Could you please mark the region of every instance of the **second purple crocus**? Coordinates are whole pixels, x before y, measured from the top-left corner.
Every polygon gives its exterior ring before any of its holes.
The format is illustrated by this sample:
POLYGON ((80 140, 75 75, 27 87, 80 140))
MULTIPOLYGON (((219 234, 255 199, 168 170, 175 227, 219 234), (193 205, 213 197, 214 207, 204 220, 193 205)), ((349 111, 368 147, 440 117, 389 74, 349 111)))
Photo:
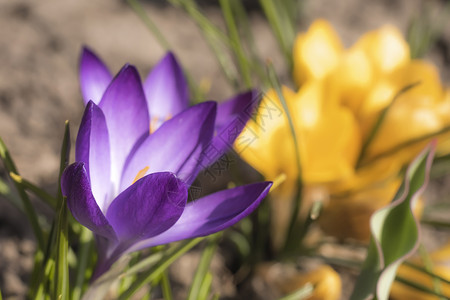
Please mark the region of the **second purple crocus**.
POLYGON ((174 56, 169 53, 153 70, 143 84, 136 69, 128 64, 113 78, 105 65, 90 51, 85 49, 82 54, 80 75, 83 96, 86 106, 76 142, 76 162, 68 167, 62 175, 62 190, 73 216, 82 224, 94 232, 98 244, 99 258, 95 277, 101 276, 123 254, 170 242, 212 234, 234 224, 252 212, 267 194, 271 186, 270 182, 256 183, 214 193, 192 202, 188 202, 188 189, 200 171, 212 163, 226 152, 247 121, 255 104, 253 92, 244 93, 219 105, 214 102, 205 102, 188 108, 188 90, 185 78, 174 56))

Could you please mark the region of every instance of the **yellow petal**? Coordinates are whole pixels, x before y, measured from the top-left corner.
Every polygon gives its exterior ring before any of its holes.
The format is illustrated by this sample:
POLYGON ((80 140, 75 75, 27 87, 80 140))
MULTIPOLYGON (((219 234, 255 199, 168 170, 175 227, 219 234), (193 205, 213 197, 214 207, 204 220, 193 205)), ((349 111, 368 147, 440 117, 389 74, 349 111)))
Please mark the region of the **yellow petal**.
POLYGON ((374 73, 372 65, 368 56, 361 48, 353 47, 346 52, 337 68, 333 71, 328 80, 331 88, 339 95, 340 103, 350 108, 355 115, 358 111, 360 106, 367 94, 374 80, 374 73))
MULTIPOLYGON (((284 111, 280 102, 274 90, 269 90, 263 98, 258 108, 253 120, 250 120, 245 128, 234 144, 235 149, 243 159, 264 176, 268 180, 274 180, 281 174, 285 174, 287 178, 277 189, 277 192, 288 190, 289 192, 293 190, 292 186, 297 176, 297 168, 295 164, 295 155, 292 137, 284 111)), ((288 102, 295 93, 283 86, 283 94, 288 102)))
POLYGON ((309 81, 303 85, 296 95, 292 105, 293 109, 296 113, 294 120, 296 125, 296 132, 301 151, 300 155, 303 181, 308 184, 315 184, 339 180, 352 175, 354 167, 360 148, 360 134, 356 121, 353 116, 347 108, 337 105, 331 98, 333 96, 326 93, 327 89, 322 81, 309 81))
MULTIPOLYGON (((443 128, 446 117, 442 113, 444 107, 448 107, 446 111, 450 111, 450 106, 443 105, 444 101, 444 94, 440 84, 438 73, 435 67, 422 61, 414 61, 392 73, 374 87, 363 106, 361 111, 360 118, 364 138, 366 138, 378 117, 382 109, 388 105, 402 88, 414 82, 420 82, 420 84, 406 92, 397 98, 396 102, 390 109, 384 121, 370 147, 368 150, 368 157, 373 157, 390 150, 399 145, 417 138, 419 138, 437 131, 443 128)), ((406 162, 415 156, 418 152, 411 151, 404 159, 406 162)))
POLYGON ((323 265, 316 269, 312 271, 305 274, 300 274, 285 282, 286 286, 290 287, 289 292, 294 292, 295 290, 308 283, 314 284, 314 290, 313 295, 307 298, 309 300, 329 300, 340 299, 342 287, 341 279, 340 278, 336 271, 334 271, 331 267, 326 265, 323 265))
POLYGON ((390 25, 386 25, 380 29, 366 33, 355 45, 355 47, 360 48, 369 56, 375 69, 382 73, 390 72, 407 63, 410 59, 410 51, 407 43, 398 29, 390 25))
POLYGON ((338 65, 341 55, 343 51, 343 47, 339 38, 334 30, 328 22, 324 20, 316 20, 310 27, 306 33, 299 34, 295 42, 293 51, 294 67, 294 81, 300 86, 305 80, 312 79, 321 79, 323 78, 338 65))

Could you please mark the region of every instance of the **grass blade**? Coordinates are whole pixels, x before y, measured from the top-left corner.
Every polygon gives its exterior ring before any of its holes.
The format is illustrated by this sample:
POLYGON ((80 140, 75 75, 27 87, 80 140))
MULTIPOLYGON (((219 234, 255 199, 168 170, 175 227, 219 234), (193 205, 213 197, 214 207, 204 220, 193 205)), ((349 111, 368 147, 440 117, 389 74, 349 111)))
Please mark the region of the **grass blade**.
POLYGON ((294 152, 296 156, 296 160, 295 163, 297 167, 298 172, 297 183, 297 189, 296 194, 293 200, 292 212, 289 224, 284 247, 283 251, 285 255, 292 251, 296 249, 301 242, 297 237, 297 230, 298 232, 297 223, 298 215, 300 211, 302 203, 302 196, 303 184, 302 180, 300 150, 296 132, 293 120, 289 111, 288 105, 286 100, 282 92, 281 86, 279 82, 274 69, 270 63, 268 69, 268 76, 272 86, 274 88, 286 114, 294 145, 294 152))
POLYGON ((55 221, 55 231, 56 235, 55 242, 55 277, 56 281, 53 298, 62 300, 69 299, 69 278, 68 255, 69 240, 68 239, 68 212, 66 198, 62 196, 61 185, 61 177, 64 170, 68 166, 70 151, 70 126, 68 121, 66 120, 63 140, 61 150, 60 168, 58 182, 58 202, 57 215, 55 221))
MULTIPOLYGON (((30 200, 23 187, 13 181, 15 186, 17 190, 27 217, 31 224, 35 237, 37 241, 38 249, 43 250, 45 246, 44 239, 44 234, 38 221, 38 217, 36 212, 30 200)), ((2 139, 0 137, 0 157, 3 162, 6 169, 8 173, 12 173, 19 174, 6 146, 2 139)))
POLYGON ((231 43, 227 35, 221 31, 218 27, 211 23, 208 18, 201 13, 194 1, 190 0, 168 0, 172 5, 183 8, 186 12, 194 21, 202 31, 206 41, 213 52, 227 80, 232 87, 237 88, 239 87, 239 81, 237 71, 234 67, 234 64, 227 53, 224 49, 231 49, 231 43))
POLYGON ((161 275, 161 287, 163 295, 163 298, 166 300, 171 300, 173 299, 170 282, 168 276, 167 270, 165 270, 161 275))
POLYGON ((350 299, 366 299, 369 297, 375 297, 380 300, 388 299, 390 288, 396 274, 398 266, 408 257, 412 255, 419 245, 419 230, 418 223, 412 212, 412 208, 415 202, 424 190, 429 178, 429 173, 436 145, 432 143, 410 164, 406 172, 404 180, 396 195, 391 203, 375 212, 372 216, 370 222, 370 226, 372 235, 367 255, 360 274, 356 282, 352 295, 350 299))
MULTIPOLYGON (((118 300, 123 300, 130 299, 130 297, 142 287, 158 278, 172 263, 182 255, 200 242, 204 238, 198 238, 186 241, 179 244, 178 246, 168 250, 154 267, 137 275, 137 278, 126 292, 119 296, 118 300)), ((125 276, 128 273, 124 273, 125 276)))
POLYGON ((361 151, 356 164, 356 168, 361 167, 363 160, 370 145, 375 138, 389 111, 396 102, 399 97, 418 85, 421 83, 419 82, 415 82, 404 87, 394 96, 392 100, 381 112, 375 124, 372 128, 367 138, 364 142, 362 146, 361 151))
POLYGON ((89 268, 89 263, 92 258, 92 253, 94 249, 94 243, 92 234, 90 230, 84 227, 81 227, 81 231, 79 235, 79 241, 80 243, 77 255, 77 263, 75 273, 75 283, 72 294, 72 300, 79 300, 85 288, 86 282, 86 273, 89 268))
POLYGON ((222 234, 219 233, 209 237, 209 241, 203 253, 201 258, 191 286, 187 300, 195 300, 199 299, 199 296, 205 277, 208 273, 209 267, 212 259, 217 248, 219 239, 221 238, 222 234))
POLYGON ((51 195, 44 190, 38 187, 29 181, 25 179, 19 175, 12 172, 10 172, 10 176, 12 180, 16 183, 20 185, 26 190, 30 191, 44 202, 50 206, 51 208, 56 209, 56 202, 57 202, 56 198, 51 195))
POLYGON ((280 300, 298 300, 309 299, 313 293, 314 291, 314 287, 312 284, 308 283, 307 284, 290 294, 279 299, 280 300))
POLYGON ((252 82, 249 64, 244 51, 236 24, 232 8, 232 2, 236 2, 236 0, 219 0, 222 10, 223 15, 227 26, 231 47, 237 60, 243 80, 247 88, 250 89, 252 86, 252 82))
POLYGON ((260 3, 267 18, 277 39, 280 46, 281 50, 285 57, 286 61, 292 70, 293 62, 292 52, 294 37, 295 39, 295 29, 288 22, 289 18, 284 11, 280 11, 281 6, 275 4, 278 2, 271 0, 260 0, 260 3))

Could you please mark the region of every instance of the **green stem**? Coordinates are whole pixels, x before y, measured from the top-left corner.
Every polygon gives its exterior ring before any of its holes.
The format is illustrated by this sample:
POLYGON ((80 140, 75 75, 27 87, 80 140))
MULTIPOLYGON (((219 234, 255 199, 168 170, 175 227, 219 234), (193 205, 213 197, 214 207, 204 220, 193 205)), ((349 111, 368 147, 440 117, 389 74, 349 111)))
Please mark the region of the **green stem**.
POLYGON ((448 229, 450 229, 450 224, 449 222, 439 221, 428 219, 423 218, 420 222, 423 224, 428 225, 435 227, 440 227, 448 229))
POLYGON ((308 299, 312 295, 314 291, 314 287, 312 284, 308 283, 304 285, 304 286, 290 294, 281 298, 278 299, 281 300, 299 300, 308 299))
POLYGON ((396 281, 408 286, 419 291, 420 291, 433 295, 437 296, 444 299, 448 299, 448 297, 425 286, 412 281, 400 276, 396 276, 395 279, 396 281))
POLYGON ((291 25, 285 23, 289 17, 281 15, 280 8, 276 5, 276 1, 270 0, 260 0, 260 3, 267 18, 277 39, 282 51, 289 66, 291 70, 293 65, 292 50, 293 42, 295 35, 294 30, 291 25))
POLYGON ((202 31, 206 41, 213 52, 229 84, 235 88, 239 88, 239 81, 237 78, 237 74, 236 70, 232 68, 233 64, 230 60, 222 45, 226 48, 231 48, 231 43, 226 34, 225 34, 218 28, 210 22, 208 18, 203 15, 198 8, 196 3, 191 0, 167 0, 174 6, 182 7, 195 22, 202 31))
POLYGON ((56 299, 62 300, 69 299, 70 296, 69 291, 69 278, 68 255, 68 249, 69 245, 68 236, 68 215, 66 199, 62 194, 61 185, 61 178, 63 173, 69 162, 70 148, 70 126, 68 121, 66 120, 63 140, 61 150, 61 155, 58 182, 58 203, 57 214, 55 222, 56 226, 56 241, 55 248, 50 250, 56 251, 55 256, 55 278, 56 282, 53 297, 56 299))
MULTIPOLYGON (((418 251, 423 263, 424 263, 425 269, 426 271, 431 272, 432 272, 433 268, 433 263, 429 254, 425 248, 423 244, 420 244, 418 251)), ((438 293, 442 293, 441 287, 441 283, 439 279, 434 277, 433 277, 432 281, 433 285, 433 290, 438 293)))
POLYGON ((171 49, 170 45, 154 22, 151 20, 140 3, 136 0, 126 0, 129 5, 137 15, 151 32, 154 35, 158 42, 166 51, 171 49))
POLYGON ((120 295, 119 300, 124 300, 128 299, 143 286, 148 283, 153 281, 159 277, 163 271, 164 271, 177 259, 182 255, 200 242, 204 238, 198 238, 182 242, 179 246, 168 250, 164 255, 157 265, 149 270, 145 271, 137 276, 137 278, 130 287, 124 294, 120 295))
MULTIPOLYGON (((38 249, 43 250, 45 247, 44 234, 39 223, 37 214, 30 200, 23 187, 19 184, 13 181, 15 186, 22 201, 23 206, 28 219, 31 223, 34 234, 37 241, 38 249)), ((12 173, 19 174, 6 146, 0 137, 0 156, 8 173, 12 173)))
POLYGON ((367 153, 366 153, 370 145, 373 141, 378 133, 389 111, 396 102, 399 97, 408 91, 420 84, 420 82, 415 82, 404 87, 394 96, 392 100, 381 112, 375 124, 372 128, 367 138, 364 142, 362 146, 361 151, 356 164, 356 169, 362 166, 363 159, 364 159, 367 153))
POLYGON ((201 290, 202 284, 208 271, 210 263, 217 248, 218 244, 217 244, 222 235, 220 233, 212 236, 208 238, 209 240, 208 244, 204 250, 201 258, 191 286, 187 300, 195 300, 199 299, 199 294, 201 290))
POLYGON ((201 300, 205 300, 209 299, 208 295, 210 294, 213 277, 211 273, 209 272, 206 273, 198 294, 198 299, 201 300))
POLYGON ((88 268, 89 262, 91 259, 92 253, 94 249, 94 244, 92 234, 90 230, 82 226, 79 240, 80 244, 78 252, 76 269, 75 273, 76 275, 74 289, 73 287, 72 299, 76 300, 80 299, 83 292, 86 278, 86 271, 88 268))
POLYGON ((163 297, 166 300, 171 300, 173 299, 170 282, 167 270, 165 270, 161 275, 161 286, 163 297))
POLYGON ((24 189, 29 191, 36 195, 36 196, 42 200, 51 207, 51 208, 56 209, 57 204, 56 206, 57 201, 56 198, 51 195, 44 190, 38 187, 29 181, 25 179, 19 175, 12 172, 10 172, 10 176, 13 181, 18 184, 22 186, 24 189))
POLYGON ((292 139, 294 143, 295 163, 298 172, 297 181, 297 190, 292 205, 292 212, 290 220, 283 250, 285 255, 296 249, 301 242, 297 237, 298 232, 296 229, 298 215, 300 211, 302 203, 302 195, 303 187, 301 171, 301 166, 300 149, 294 124, 288 106, 287 102, 283 95, 282 90, 274 69, 270 63, 268 66, 268 76, 273 88, 274 88, 282 105, 288 121, 292 139))
POLYGON ((428 270, 422 266, 408 261, 405 261, 403 264, 414 269, 426 274, 433 278, 437 279, 442 282, 448 284, 450 284, 450 280, 447 279, 432 272, 428 270))
POLYGON ((57 225, 56 232, 57 230, 56 245, 56 250, 55 260, 56 264, 55 269, 55 275, 53 279, 56 280, 55 288, 53 298, 62 300, 69 299, 69 284, 68 261, 67 255, 68 253, 68 230, 67 211, 67 207, 65 198, 63 198, 60 204, 60 208, 59 213, 57 217, 57 225))
POLYGON ((238 21, 238 26, 242 33, 243 37, 242 41, 246 43, 250 57, 252 69, 259 79, 263 85, 269 85, 263 63, 259 57, 253 34, 250 25, 248 16, 242 3, 242 1, 231 1, 232 7, 235 13, 236 17, 238 21))
POLYGON ((231 42, 231 48, 233 51, 237 60, 245 84, 247 88, 252 88, 252 83, 250 70, 241 41, 236 25, 236 21, 234 18, 232 10, 232 2, 235 2, 237 0, 219 0, 228 30, 230 42, 231 42))
POLYGON ((409 140, 391 148, 375 156, 374 156, 369 160, 365 162, 360 164, 359 168, 368 167, 366 166, 370 165, 375 162, 379 159, 386 157, 406 148, 420 142, 423 142, 427 140, 438 136, 442 134, 450 132, 450 126, 447 126, 438 131, 415 138, 409 140))
MULTIPOLYGON (((161 32, 158 27, 151 19, 145 11, 143 7, 138 0, 126 0, 129 5, 146 26, 153 35, 164 50, 168 51, 172 49, 171 45, 169 43, 161 32)), ((188 73, 186 69, 182 69, 187 79, 191 92, 195 99, 202 99, 203 95, 197 86, 192 76, 188 73)))

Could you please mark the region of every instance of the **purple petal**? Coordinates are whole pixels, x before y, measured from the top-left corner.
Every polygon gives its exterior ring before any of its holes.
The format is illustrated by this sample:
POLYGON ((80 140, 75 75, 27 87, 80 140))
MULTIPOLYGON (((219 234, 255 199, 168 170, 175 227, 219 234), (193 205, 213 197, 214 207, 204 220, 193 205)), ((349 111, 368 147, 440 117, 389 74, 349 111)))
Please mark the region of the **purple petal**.
POLYGON ((237 118, 241 119, 245 124, 252 115, 260 100, 260 96, 259 92, 255 90, 251 90, 237 95, 234 97, 223 102, 218 105, 216 121, 215 125, 218 132, 220 131, 229 124, 235 119, 237 118))
POLYGON ((216 102, 204 102, 192 107, 177 115, 173 118, 167 121, 155 132, 146 139, 136 150, 136 152, 131 154, 124 171, 121 183, 121 189, 125 188, 131 184, 139 171, 148 166, 147 174, 158 172, 166 171, 174 173, 185 182, 191 175, 193 170, 197 169, 200 161, 205 149, 210 142, 213 135, 216 106, 216 102))
POLYGON ((153 69, 147 78, 144 84, 144 90, 147 100, 148 107, 152 120, 155 129, 166 120, 174 116, 187 108, 189 104, 189 89, 183 72, 174 55, 170 51, 153 69))
POLYGON ((111 203, 106 216, 113 227, 122 243, 130 243, 155 236, 171 227, 178 220, 184 209, 187 199, 187 186, 172 173, 164 172, 162 173, 154 173, 146 176, 137 181, 122 193, 111 203))
POLYGON ((79 163, 77 162, 67 167, 61 177, 61 186, 63 195, 67 197, 67 204, 75 219, 83 225, 91 230, 96 234, 106 238, 107 239, 113 241, 117 240, 115 232, 97 204, 92 193, 88 175, 84 166, 84 163, 79 163))
POLYGON ((76 142, 76 162, 83 162, 87 173, 89 177, 93 195, 102 211, 105 212, 106 210, 107 199, 110 192, 110 150, 108 132, 104 115, 100 108, 90 100, 86 107, 81 123, 76 142))
POLYGON ((209 154, 201 156, 201 161, 197 169, 192 172, 191 180, 186 180, 187 184, 191 184, 199 172, 212 164, 225 154, 228 150, 232 149, 234 142, 241 132, 250 118, 259 102, 260 95, 257 91, 253 90, 248 92, 240 94, 218 105, 215 127, 217 133, 208 147, 204 152, 209 154))
POLYGON ((105 92, 99 106, 102 110, 105 116, 109 134, 111 154, 111 179, 115 187, 114 193, 118 193, 118 187, 122 172, 123 166, 128 155, 135 145, 143 136, 148 135, 149 127, 149 119, 146 102, 138 72, 133 66, 125 65, 114 79, 105 92))
POLYGON ((113 78, 110 72, 106 66, 91 50, 84 46, 80 59, 80 78, 81 90, 83 98, 85 105, 91 100, 96 104, 98 104, 102 98, 103 94, 113 78))
POLYGON ((157 236, 141 242, 132 247, 128 252, 185 239, 208 235, 224 229, 236 223, 248 215, 255 210, 261 201, 267 194, 272 184, 271 182, 263 182, 242 186, 227 190, 222 191, 209 195, 198 200, 187 204, 183 213, 179 219, 171 228, 157 236))

